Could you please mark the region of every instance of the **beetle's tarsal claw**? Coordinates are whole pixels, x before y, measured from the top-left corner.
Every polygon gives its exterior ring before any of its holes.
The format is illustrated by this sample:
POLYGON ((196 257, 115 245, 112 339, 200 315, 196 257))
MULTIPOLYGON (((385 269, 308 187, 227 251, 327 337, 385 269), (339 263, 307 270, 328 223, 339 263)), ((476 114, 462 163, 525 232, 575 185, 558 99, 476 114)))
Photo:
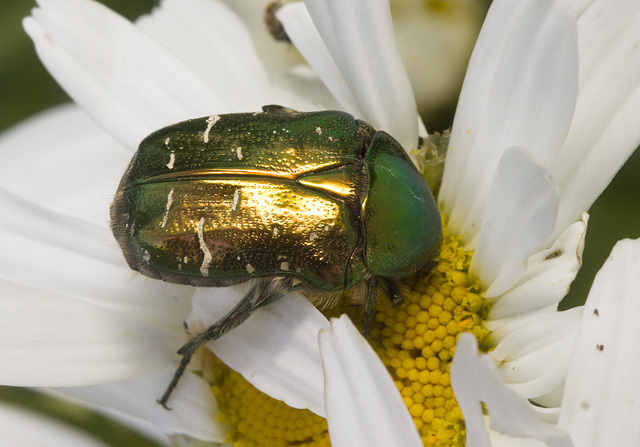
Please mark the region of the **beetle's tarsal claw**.
POLYGON ((172 411, 172 408, 167 406, 162 400, 164 399, 164 395, 162 399, 157 400, 157 403, 161 405, 162 405, 163 408, 168 411, 172 411))
POLYGON ((163 395, 157 402, 167 410, 171 410, 172 409, 166 405, 171 394, 176 387, 179 381, 190 361, 193 354, 199 345, 194 344, 191 340, 181 347, 178 353, 182 355, 181 361, 171 381, 163 395))

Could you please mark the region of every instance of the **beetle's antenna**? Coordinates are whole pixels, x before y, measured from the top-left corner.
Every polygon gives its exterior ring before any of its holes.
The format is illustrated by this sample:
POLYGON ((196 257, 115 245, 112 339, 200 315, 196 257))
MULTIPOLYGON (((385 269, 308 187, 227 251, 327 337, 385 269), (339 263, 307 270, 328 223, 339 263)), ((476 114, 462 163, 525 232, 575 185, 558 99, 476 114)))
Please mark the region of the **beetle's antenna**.
POLYGON ((173 378, 162 397, 158 401, 165 409, 171 410, 166 404, 170 396, 187 367, 192 356, 198 348, 210 341, 216 340, 229 331, 246 321, 253 311, 280 298, 290 290, 290 280, 282 278, 271 278, 258 281, 231 311, 203 332, 193 337, 178 350, 182 358, 173 378))

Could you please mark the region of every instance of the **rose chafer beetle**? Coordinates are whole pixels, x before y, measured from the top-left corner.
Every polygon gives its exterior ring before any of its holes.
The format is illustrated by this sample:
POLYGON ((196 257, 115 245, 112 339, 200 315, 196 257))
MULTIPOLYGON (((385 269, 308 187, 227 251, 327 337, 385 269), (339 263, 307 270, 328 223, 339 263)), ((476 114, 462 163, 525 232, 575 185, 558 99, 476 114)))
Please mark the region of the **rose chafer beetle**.
POLYGON ((217 115, 181 122, 154 132, 142 141, 121 181, 111 207, 111 228, 130 267, 149 277, 196 286, 228 286, 254 279, 254 285, 236 307, 203 333, 192 338, 178 351, 183 359, 171 383, 159 402, 165 405, 196 348, 244 322, 255 309, 276 300, 290 290, 326 293, 342 291, 364 282, 366 324, 374 310, 380 286, 395 305, 403 300, 395 280, 427 267, 437 255, 443 235, 438 207, 425 181, 400 145, 388 134, 339 111, 298 112, 279 106, 264 106, 262 112, 217 115))

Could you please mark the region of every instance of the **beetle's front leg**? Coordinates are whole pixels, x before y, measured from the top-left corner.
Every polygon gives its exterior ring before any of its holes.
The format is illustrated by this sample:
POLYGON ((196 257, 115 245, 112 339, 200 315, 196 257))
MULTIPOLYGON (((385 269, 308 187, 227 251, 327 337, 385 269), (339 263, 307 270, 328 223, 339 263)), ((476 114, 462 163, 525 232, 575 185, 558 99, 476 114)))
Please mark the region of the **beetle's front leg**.
POLYGON ((374 276, 370 276, 366 281, 365 297, 366 297, 364 304, 364 314, 362 335, 366 337, 370 329, 372 323, 375 317, 378 297, 379 293, 379 287, 378 278, 374 276))
POLYGON ((384 288, 392 307, 396 308, 404 302, 404 298, 400 289, 396 281, 390 278, 379 278, 380 282, 384 288))
POLYGON ((364 315, 363 330, 362 332, 365 338, 369 331, 376 314, 376 309, 379 293, 379 286, 383 287, 393 307, 397 307, 403 303, 404 299, 401 291, 397 284, 393 279, 372 276, 366 280, 366 298, 364 306, 364 315))
POLYGON ((162 397, 157 402, 167 409, 171 409, 166 405, 170 396, 187 367, 191 358, 198 348, 210 341, 216 340, 229 331, 243 323, 255 310, 280 298, 291 289, 291 281, 286 278, 271 278, 258 281, 231 311, 203 332, 193 337, 178 350, 182 358, 173 378, 162 397))

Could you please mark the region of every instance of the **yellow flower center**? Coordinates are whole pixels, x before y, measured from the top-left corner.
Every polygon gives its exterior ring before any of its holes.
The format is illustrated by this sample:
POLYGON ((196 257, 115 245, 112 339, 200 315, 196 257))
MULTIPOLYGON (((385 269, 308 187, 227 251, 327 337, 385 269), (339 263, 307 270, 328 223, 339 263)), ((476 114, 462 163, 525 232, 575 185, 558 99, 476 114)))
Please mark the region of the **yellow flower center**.
POLYGON ((420 274, 406 281, 409 291, 404 293, 405 301, 400 307, 394 309, 389 306, 378 311, 376 318, 379 325, 371 331, 369 341, 389 370, 422 438, 425 446, 464 446, 464 425, 461 412, 454 397, 449 374, 450 366, 458 336, 464 332, 471 332, 481 343, 490 332, 480 324, 488 311, 487 306, 473 285, 469 284, 467 273, 472 253, 463 250, 459 237, 449 235, 445 222, 443 226, 444 238, 439 261, 430 272, 420 274))
POLYGON ((214 360, 215 384, 212 388, 219 407, 219 419, 231 427, 227 435, 227 442, 239 447, 267 446, 280 447, 315 447, 330 446, 326 420, 307 410, 295 409, 259 391, 238 373, 229 368, 216 358, 214 360))
MULTIPOLYGON (((444 239, 438 262, 430 272, 422 273, 406 280, 404 293, 405 303, 394 309, 384 299, 380 300, 376 317, 367 338, 386 366, 404 400, 425 446, 464 446, 465 430, 461 412, 454 397, 450 381, 449 371, 458 335, 467 331, 476 336, 481 344, 490 332, 481 325, 488 310, 487 305, 478 293, 478 285, 469 284, 467 273, 472 253, 463 250, 459 237, 447 234, 446 217, 443 227, 444 239)), ((216 385, 212 388, 219 405, 221 420, 231 426, 227 441, 237 446, 330 446, 326 420, 306 410, 296 410, 258 391, 238 374, 218 361, 216 367, 216 385)), ((354 313, 351 319, 361 323, 362 316, 354 313)))

